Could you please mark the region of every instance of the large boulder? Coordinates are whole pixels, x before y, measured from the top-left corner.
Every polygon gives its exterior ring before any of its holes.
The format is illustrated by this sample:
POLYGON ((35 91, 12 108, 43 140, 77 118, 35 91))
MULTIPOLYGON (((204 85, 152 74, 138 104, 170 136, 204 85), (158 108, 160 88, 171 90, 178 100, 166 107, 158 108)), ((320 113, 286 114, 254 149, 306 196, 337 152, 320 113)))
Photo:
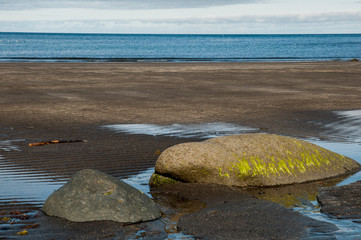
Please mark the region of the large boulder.
POLYGON ((157 219, 161 216, 159 208, 150 198, 140 191, 118 179, 96 170, 87 169, 78 172, 63 186, 48 197, 44 204, 42 209, 46 214, 63 218, 71 221, 80 222, 102 220, 110 220, 125 223, 132 223, 157 219))
POLYGON ((360 169, 360 165, 355 161, 349 158, 322 148, 314 144, 294 138, 276 135, 264 134, 244 134, 215 138, 200 142, 185 143, 173 146, 165 150, 159 157, 156 163, 155 171, 150 180, 150 186, 157 186, 172 183, 176 181, 195 183, 213 183, 234 186, 239 186, 243 187, 252 186, 272 186, 299 183, 329 178, 352 172, 360 169))

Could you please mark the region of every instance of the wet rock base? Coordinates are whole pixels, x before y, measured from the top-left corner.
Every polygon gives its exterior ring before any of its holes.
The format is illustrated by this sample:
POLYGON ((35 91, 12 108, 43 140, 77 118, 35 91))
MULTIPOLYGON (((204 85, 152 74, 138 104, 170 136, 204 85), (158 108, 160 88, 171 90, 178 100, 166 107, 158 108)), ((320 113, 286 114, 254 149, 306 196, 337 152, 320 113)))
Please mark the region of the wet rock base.
POLYGON ((328 239, 336 238, 333 234, 337 229, 333 224, 317 221, 290 210, 278 204, 267 201, 242 193, 240 189, 224 186, 205 184, 187 184, 179 183, 174 185, 161 187, 156 189, 158 195, 169 195, 183 200, 197 200, 205 203, 207 206, 199 211, 187 214, 180 218, 177 225, 178 229, 186 233, 191 234, 203 239, 306 239, 310 236, 315 236, 319 234, 328 239))
POLYGON ((317 199, 321 207, 321 212, 325 213, 331 216, 341 219, 354 219, 357 221, 361 221, 361 180, 356 182, 348 185, 336 187, 323 188, 319 192, 317 199))

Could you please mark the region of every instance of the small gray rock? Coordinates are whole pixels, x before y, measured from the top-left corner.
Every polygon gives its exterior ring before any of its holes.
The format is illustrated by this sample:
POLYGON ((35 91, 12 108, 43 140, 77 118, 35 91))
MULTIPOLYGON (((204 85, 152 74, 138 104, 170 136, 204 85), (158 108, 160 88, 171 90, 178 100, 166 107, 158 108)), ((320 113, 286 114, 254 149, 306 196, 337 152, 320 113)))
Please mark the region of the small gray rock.
POLYGON ((110 220, 125 223, 132 223, 153 220, 159 218, 161 215, 159 208, 150 198, 140 191, 118 179, 96 170, 87 169, 78 172, 63 186, 48 197, 42 209, 46 214, 63 218, 72 221, 79 222, 105 220, 110 220))

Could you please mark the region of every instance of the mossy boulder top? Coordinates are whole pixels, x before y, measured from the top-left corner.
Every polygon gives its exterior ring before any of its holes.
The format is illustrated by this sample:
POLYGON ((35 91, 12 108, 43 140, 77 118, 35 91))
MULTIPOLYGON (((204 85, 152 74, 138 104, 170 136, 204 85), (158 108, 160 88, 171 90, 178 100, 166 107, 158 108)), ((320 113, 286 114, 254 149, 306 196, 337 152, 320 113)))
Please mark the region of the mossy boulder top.
POLYGON ((125 223, 132 223, 153 220, 159 218, 161 215, 159 208, 150 198, 140 191, 124 182, 102 172, 90 169, 86 169, 78 172, 63 186, 48 197, 44 204, 42 209, 46 214, 63 218, 71 221, 80 222, 93 221, 108 220, 125 223))
POLYGON ((360 166, 357 162, 349 158, 325 149, 311 143, 294 138, 269 134, 244 134, 215 138, 200 142, 195 142, 179 144, 166 149, 159 157, 156 163, 155 171, 150 180, 150 186, 158 186, 178 181, 194 183, 213 183, 234 186, 246 187, 249 186, 272 186, 306 182, 334 177, 354 171, 359 170, 360 166))

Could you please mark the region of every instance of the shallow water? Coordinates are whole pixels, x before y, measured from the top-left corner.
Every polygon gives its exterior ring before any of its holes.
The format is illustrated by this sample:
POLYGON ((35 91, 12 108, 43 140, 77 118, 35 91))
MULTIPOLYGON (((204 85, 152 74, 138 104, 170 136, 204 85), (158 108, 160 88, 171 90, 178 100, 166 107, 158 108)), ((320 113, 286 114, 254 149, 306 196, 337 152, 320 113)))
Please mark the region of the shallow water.
MULTIPOLYGON (((0 206, 4 204, 8 205, 21 203, 25 204, 29 204, 40 207, 43 203, 47 196, 64 184, 65 181, 52 181, 53 176, 52 176, 45 172, 30 170, 28 171, 23 167, 7 161, 4 157, 0 155, 0 190, 1 194, 0 201, 0 206)), ((16 152, 21 151, 19 147, 16 144, 25 140, 23 139, 18 139, 16 140, 8 140, 0 141, 0 150, 8 152, 16 152)))
POLYGON ((324 127, 326 129, 323 133, 324 137, 328 139, 339 142, 352 142, 361 143, 361 110, 354 110, 350 111, 335 111, 334 114, 338 115, 338 120, 334 122, 326 124, 324 127))
MULTIPOLYGON (((65 183, 67 179, 62 176, 56 176, 52 174, 31 169, 27 170, 15 163, 7 161, 4 156, 0 155, 0 209, 23 206, 29 209, 39 209, 47 197, 54 191, 65 183)), ((345 179, 337 179, 332 182, 325 185, 325 183, 313 185, 299 185, 291 189, 281 189, 268 193, 268 192, 258 197, 277 202, 285 206, 315 219, 322 221, 330 222, 336 225, 339 229, 335 235, 340 239, 352 239, 361 236, 361 224, 348 220, 335 219, 321 213, 316 198, 317 192, 317 188, 321 186, 336 185, 345 185, 356 181, 361 180, 361 171, 345 179), (283 192, 292 192, 292 198, 283 192)), ((187 138, 188 137, 196 137, 202 139, 219 136, 252 132, 259 132, 259 129, 228 123, 207 123, 203 124, 175 124, 166 126, 162 126, 146 124, 123 124, 107 126, 102 126, 115 132, 131 134, 146 134, 154 136, 167 136, 187 138)), ((361 111, 348 111, 346 112, 336 112, 340 117, 338 122, 328 124, 325 129, 322 140, 318 139, 307 139, 311 142, 325 148, 352 158, 361 163, 361 133, 359 128, 361 121, 361 111), (350 127, 354 130, 349 131, 350 127)), ((149 190, 148 181, 155 168, 150 168, 140 173, 122 180, 151 196, 149 190)), ((168 239, 192 239, 192 236, 184 235, 176 230, 176 217, 165 216, 163 220, 166 224, 168 239)), ((0 141, 0 152, 17 152, 21 150, 18 146, 25 139, 10 140, 5 140, 0 141)), ((323 237, 318 233, 310 233, 310 237, 323 237)), ((6 231, 6 228, 2 229, 0 224, 0 232, 6 231)))
POLYGON ((117 132, 132 134, 142 134, 154 136, 164 136, 186 138, 200 138, 204 139, 216 137, 223 136, 246 133, 251 133, 258 132, 260 129, 240 125, 238 124, 219 122, 213 123, 187 124, 174 124, 162 126, 158 125, 150 124, 124 124, 108 125, 104 127, 117 132))

